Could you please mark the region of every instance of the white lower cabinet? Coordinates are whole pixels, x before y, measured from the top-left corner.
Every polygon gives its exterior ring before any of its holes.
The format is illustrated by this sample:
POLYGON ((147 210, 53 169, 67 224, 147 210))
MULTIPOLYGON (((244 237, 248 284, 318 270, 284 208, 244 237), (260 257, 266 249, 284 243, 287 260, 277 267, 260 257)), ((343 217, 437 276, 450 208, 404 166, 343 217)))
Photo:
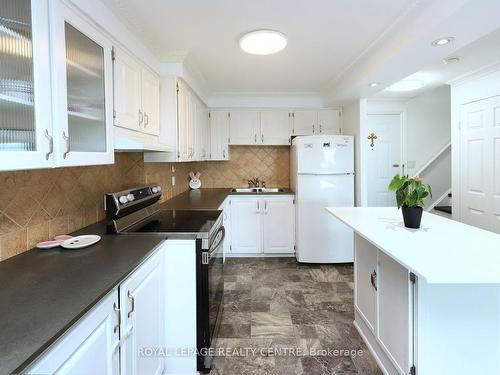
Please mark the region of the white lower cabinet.
POLYGON ((123 282, 118 288, 111 292, 61 338, 38 360, 26 372, 30 374, 72 374, 79 375, 98 374, 115 375, 119 374, 158 375, 162 373, 164 368, 164 357, 149 354, 165 346, 164 336, 165 328, 165 296, 164 251, 160 248, 123 282))
POLYGON ((414 292, 415 285, 409 271, 366 240, 356 234, 355 239, 355 312, 356 324, 369 344, 375 352, 389 374, 409 374, 414 363, 414 344, 415 340, 413 330, 415 324, 414 319, 414 292))
POLYGON ((256 196, 235 196, 231 197, 230 205, 231 225, 231 253, 234 254, 284 254, 289 254, 294 252, 294 227, 295 223, 294 216, 294 200, 293 196, 270 196, 264 198, 256 196))
POLYGON ((83 318, 66 334, 54 344, 45 355, 25 372, 32 374, 74 374, 78 375, 97 374, 115 375, 119 373, 119 347, 120 343, 119 330, 118 289, 110 293, 83 318))
POLYGON ((155 375, 163 373, 164 361, 161 356, 148 356, 154 349, 164 347, 164 304, 165 298, 163 276, 163 254, 160 250, 152 256, 136 271, 123 282, 120 287, 120 302, 121 324, 120 328, 121 342, 121 374, 134 375, 150 374, 155 375))

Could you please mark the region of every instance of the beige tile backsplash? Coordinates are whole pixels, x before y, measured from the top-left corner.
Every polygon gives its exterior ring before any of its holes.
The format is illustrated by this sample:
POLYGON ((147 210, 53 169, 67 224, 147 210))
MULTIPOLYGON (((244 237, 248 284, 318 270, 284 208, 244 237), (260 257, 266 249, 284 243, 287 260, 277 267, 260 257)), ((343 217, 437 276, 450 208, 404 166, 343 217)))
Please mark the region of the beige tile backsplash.
POLYGON ((142 153, 115 153, 115 165, 49 169, 9 172, 0 172, 0 260, 4 260, 32 248, 38 242, 52 238, 57 235, 71 232, 104 219, 103 196, 106 192, 115 191, 148 183, 159 183, 163 188, 163 200, 169 199, 188 189, 188 171, 201 171, 202 187, 225 187, 246 186, 246 179, 257 177, 266 182, 267 186, 289 187, 289 147, 257 146, 233 146, 230 150, 231 161, 217 162, 171 163, 144 163, 142 153), (172 175, 176 180, 176 186, 172 187, 172 175), (171 172, 174 165, 176 172, 171 172))

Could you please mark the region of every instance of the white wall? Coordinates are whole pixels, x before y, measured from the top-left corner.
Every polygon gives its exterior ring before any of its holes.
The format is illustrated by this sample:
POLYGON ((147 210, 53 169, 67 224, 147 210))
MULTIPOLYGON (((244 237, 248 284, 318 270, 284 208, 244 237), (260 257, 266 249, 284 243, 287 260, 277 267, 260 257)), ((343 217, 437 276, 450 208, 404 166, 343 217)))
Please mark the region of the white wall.
POLYGON ((408 174, 413 175, 435 156, 438 152, 450 142, 451 138, 450 95, 450 86, 444 85, 423 94, 410 100, 406 104, 406 150, 407 168, 408 174))
POLYGON ((364 148, 362 147, 361 140, 361 134, 363 134, 364 125, 366 121, 366 99, 360 99, 343 106, 343 120, 342 133, 348 135, 353 135, 355 138, 355 202, 356 206, 364 206, 367 204, 366 179, 366 168, 364 148))

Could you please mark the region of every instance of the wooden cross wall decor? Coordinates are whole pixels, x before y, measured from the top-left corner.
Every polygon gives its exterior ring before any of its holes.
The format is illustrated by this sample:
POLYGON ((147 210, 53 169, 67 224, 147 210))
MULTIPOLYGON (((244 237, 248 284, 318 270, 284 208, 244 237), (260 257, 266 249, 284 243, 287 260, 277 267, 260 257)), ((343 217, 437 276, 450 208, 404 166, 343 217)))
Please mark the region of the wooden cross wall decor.
POLYGON ((366 138, 371 141, 370 146, 372 148, 373 148, 375 144, 374 145, 374 141, 378 138, 375 134, 374 132, 370 132, 372 133, 366 138))

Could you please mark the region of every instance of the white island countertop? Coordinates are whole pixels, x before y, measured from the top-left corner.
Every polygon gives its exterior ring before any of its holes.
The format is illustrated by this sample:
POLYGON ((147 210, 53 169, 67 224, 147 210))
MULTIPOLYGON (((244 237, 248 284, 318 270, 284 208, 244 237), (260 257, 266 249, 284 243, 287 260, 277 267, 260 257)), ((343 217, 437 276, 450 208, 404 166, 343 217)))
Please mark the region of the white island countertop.
POLYGON ((351 228, 359 235, 367 240, 396 261, 418 276, 426 279, 428 284, 500 284, 500 235, 458 222, 436 215, 424 212, 420 230, 406 229, 403 224, 402 213, 393 207, 355 207, 343 208, 327 207, 327 211, 351 228))

